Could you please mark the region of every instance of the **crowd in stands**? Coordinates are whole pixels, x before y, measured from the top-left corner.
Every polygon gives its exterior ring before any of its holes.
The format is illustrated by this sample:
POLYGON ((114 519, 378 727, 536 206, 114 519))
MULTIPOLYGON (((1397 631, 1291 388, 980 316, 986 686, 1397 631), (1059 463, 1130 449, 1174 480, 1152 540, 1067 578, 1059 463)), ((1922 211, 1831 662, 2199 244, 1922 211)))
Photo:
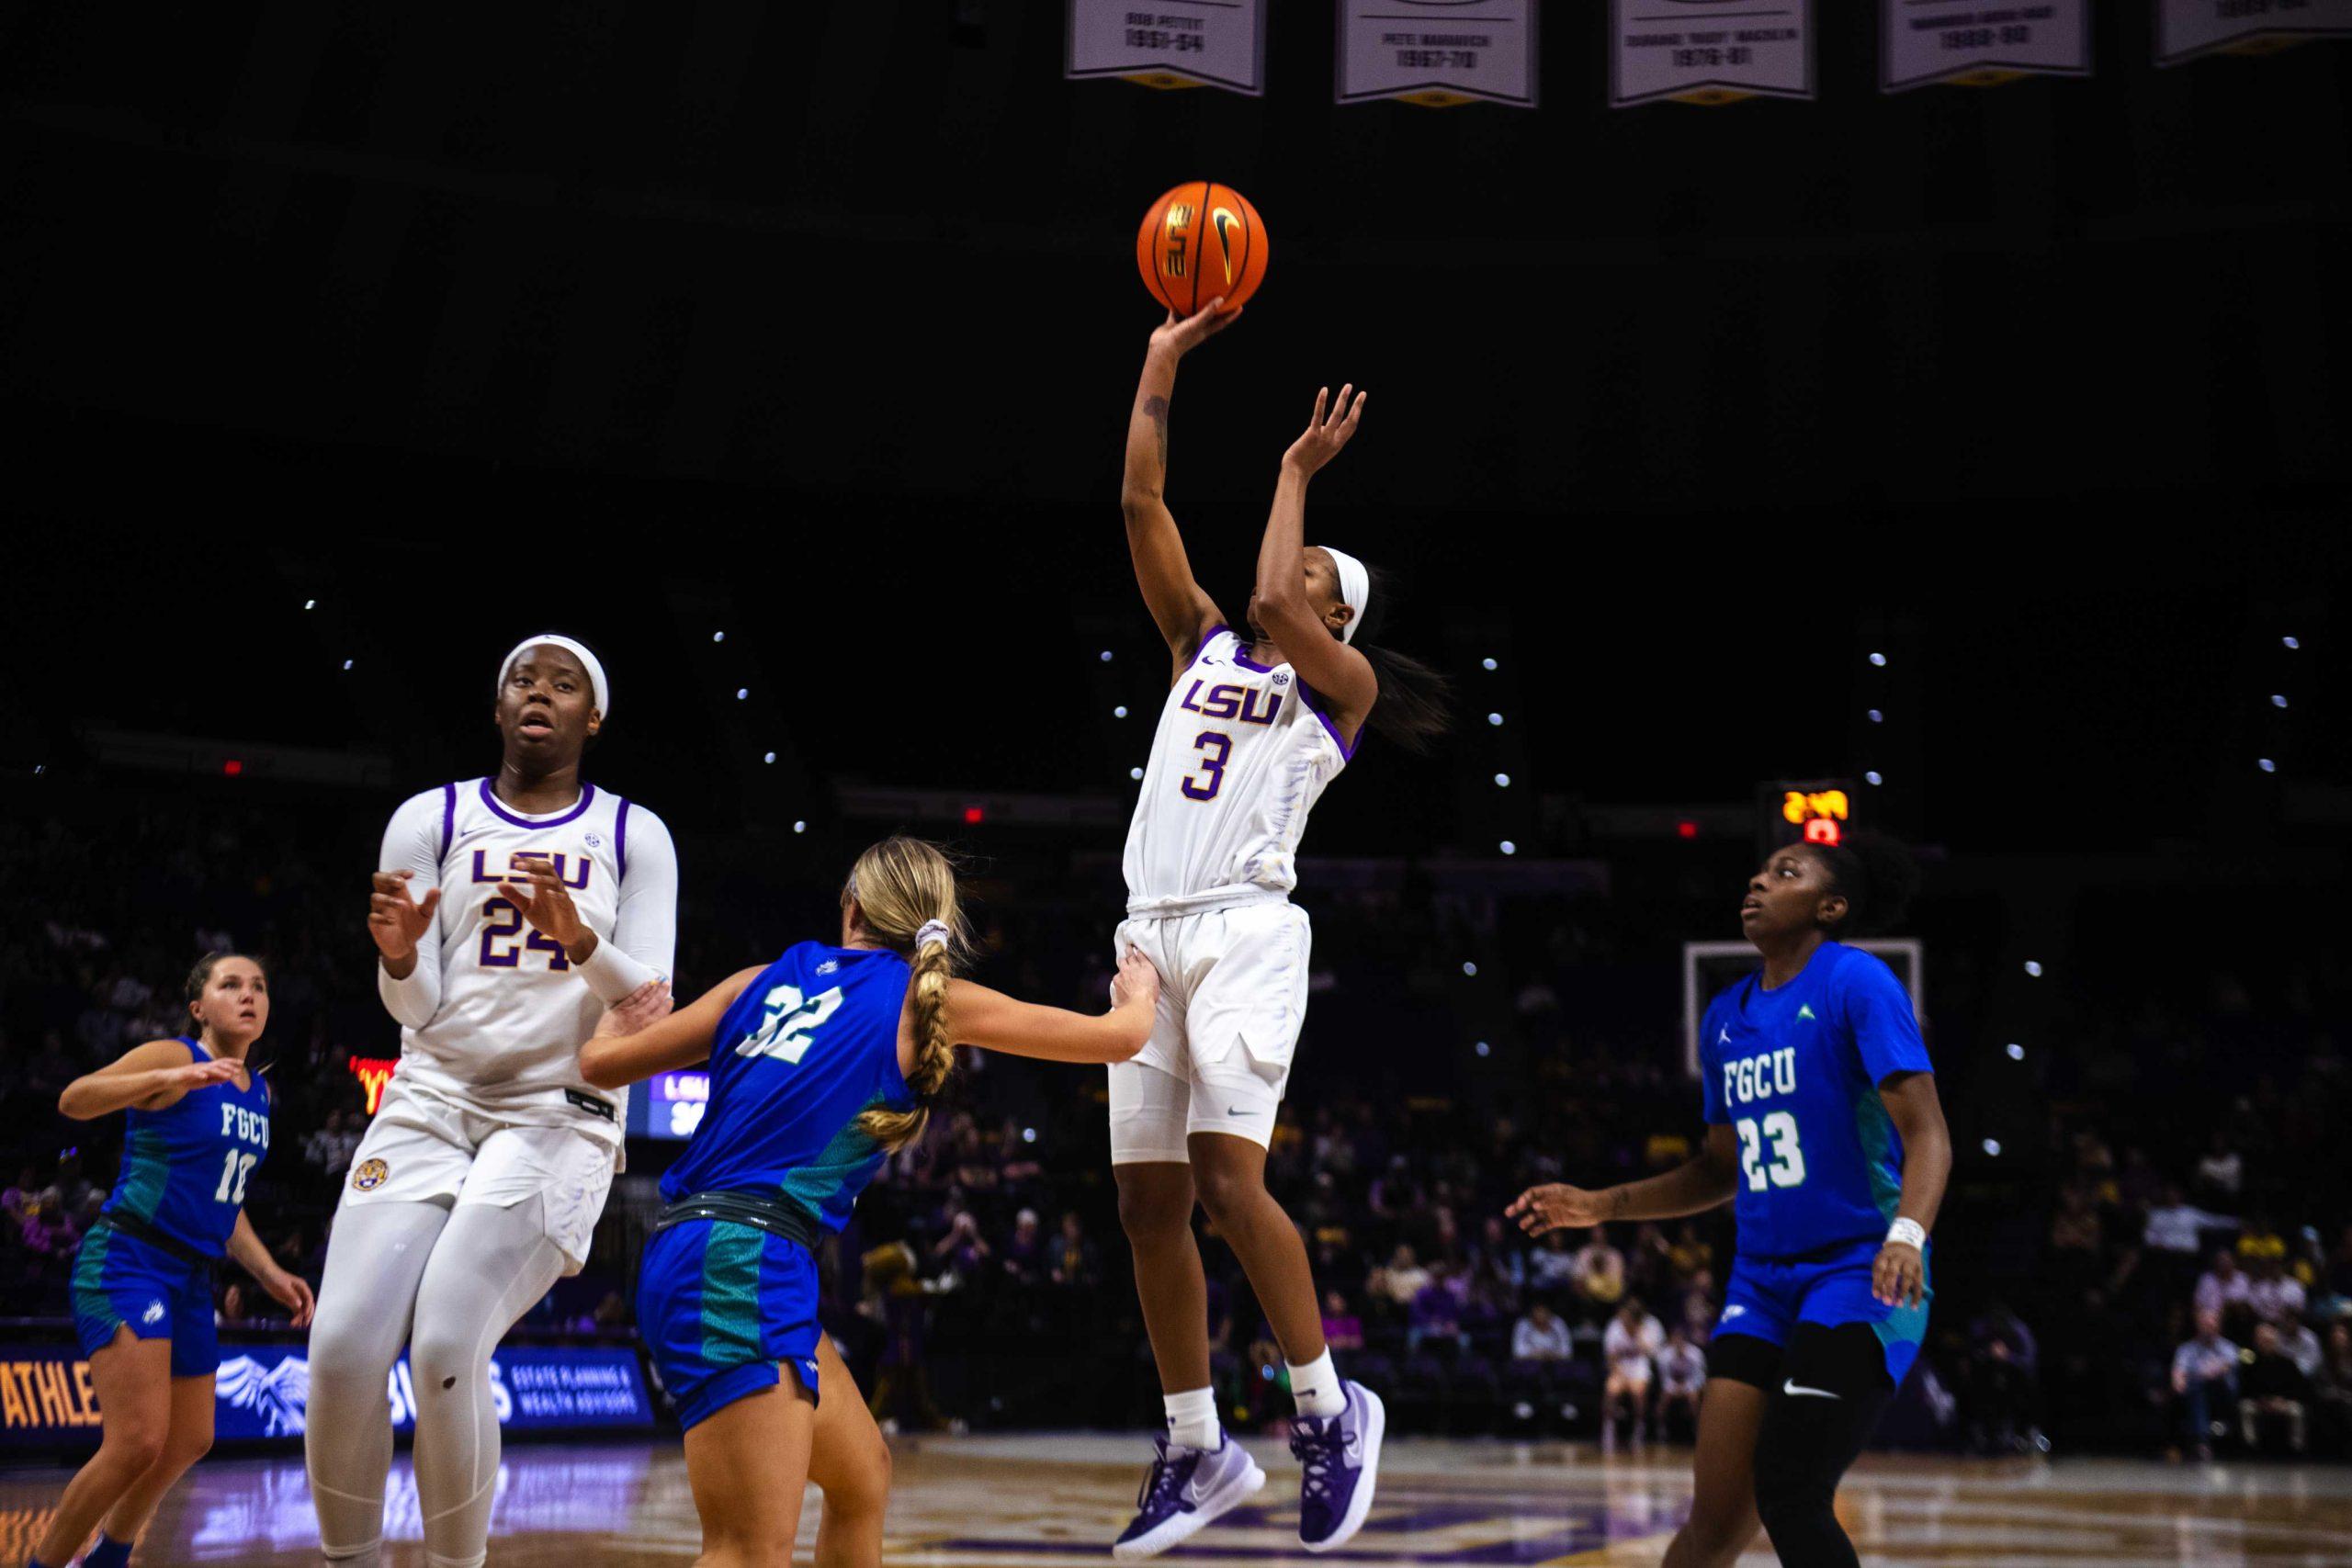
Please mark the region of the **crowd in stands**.
MULTIPOLYGON (((1414 885, 1314 901, 1317 964, 1307 1039, 1268 1162, 1269 1187, 1304 1228, 1325 1301, 1325 1333, 1351 1372, 1385 1390, 1405 1430, 1688 1438, 1733 1240, 1728 1214, 1527 1239, 1501 1217, 1510 1198, 1542 1179, 1605 1186, 1687 1158, 1700 1132, 1697 1091, 1679 1070, 1669 986, 1612 946, 1609 909, 1555 900, 1508 908, 1414 885), (1474 957, 1492 971, 1464 992, 1474 957)), ((2080 1034, 2049 1080, 2045 1145, 1961 1179, 1941 1232, 1949 1258, 1917 1398, 1949 1439, 1996 1451, 2038 1447, 2345 1453, 2352 1445, 2352 1196, 2328 1140, 2352 1121, 2352 1077, 2306 997, 2260 1003, 2225 987, 2219 1005, 2150 1007, 2127 1028, 2098 1024, 2096 991, 2057 1030, 2080 1034)), ((57 1092, 141 1040, 179 1032, 179 979, 208 948, 256 948, 268 963, 273 1014, 262 1055, 277 1093, 272 1149, 247 1207, 281 1262, 318 1281, 334 1201, 368 1115, 349 1056, 395 1055, 396 1034, 377 1002, 357 898, 321 863, 367 863, 376 824, 348 828, 330 852, 314 820, 161 804, 110 813, 101 832, 41 818, 0 820, 0 1266, 9 1316, 63 1318, 69 1261, 112 1176, 120 1126, 60 1120, 57 1092)), ((1158 1395, 1117 1218, 1099 1078, 1027 1062, 972 1059, 925 1138, 891 1158, 829 1268, 830 1323, 885 1417, 900 1424, 1148 1424, 1158 1395)), ((1075 877, 1053 890, 998 896, 982 910, 988 978, 1031 995, 1092 1007, 1105 990, 1103 890, 1075 877)), ((1234 1258, 1203 1220, 1216 1392, 1237 1430, 1286 1416, 1285 1366, 1234 1258)), ((636 1146, 588 1269, 530 1314, 530 1328, 625 1336, 650 1173, 676 1145, 636 1146)), ((685 990, 749 959, 769 936, 689 904, 679 967, 685 990)), ((222 1320, 266 1325, 283 1314, 228 1269, 220 1287, 222 1320)))

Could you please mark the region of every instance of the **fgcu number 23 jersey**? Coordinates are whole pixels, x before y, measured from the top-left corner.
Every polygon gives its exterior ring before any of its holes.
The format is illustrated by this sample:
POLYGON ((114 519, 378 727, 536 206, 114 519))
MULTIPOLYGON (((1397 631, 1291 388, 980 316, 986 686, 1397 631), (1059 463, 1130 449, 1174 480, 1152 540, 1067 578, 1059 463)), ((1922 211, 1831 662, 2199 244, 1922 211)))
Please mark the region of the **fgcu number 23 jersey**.
POLYGON ((1835 942, 1824 942, 1796 977, 1771 991, 1753 974, 1716 998, 1705 1016, 1699 1049, 1706 1122, 1735 1127, 1742 1166, 1735 1206, 1739 1255, 1781 1260, 1883 1236, 1894 1215, 1900 1190, 1904 1148, 1879 1092, 1890 1074, 1931 1071, 1909 998, 1892 970, 1876 956, 1835 942))
POLYGON ((582 921, 599 938, 665 976, 673 971, 677 865, 668 830, 653 814, 585 783, 572 807, 537 818, 515 812, 496 798, 487 779, 476 779, 416 795, 396 812, 387 831, 381 864, 411 869, 410 896, 421 900, 427 886, 440 886, 443 900, 418 950, 419 973, 431 968, 437 981, 427 1017, 403 1009, 401 985, 388 980, 379 987, 403 1026, 401 1058, 393 1080, 480 1112, 524 1123, 570 1125, 618 1144, 625 1127, 626 1092, 592 1089, 577 1076, 576 1051, 596 1028, 604 1006, 572 969, 560 945, 531 926, 498 886, 523 871, 526 857, 544 856, 561 878, 582 921))
POLYGON ((1351 757, 1314 694, 1288 663, 1269 667, 1251 660, 1249 642, 1222 625, 1211 629, 1165 701, 1126 843, 1125 867, 1131 915, 1211 908, 1230 899, 1287 894, 1296 884, 1295 855, 1310 811, 1325 787, 1351 757))
POLYGON ((705 1114, 684 1154, 662 1179, 666 1202, 707 1190, 743 1193, 794 1203, 828 1231, 838 1232, 883 1162, 884 1151, 857 1123, 868 1109, 905 1110, 914 1102, 898 1064, 898 1038, 911 969, 901 957, 887 950, 837 948, 804 942, 789 949, 742 990, 718 1027, 709 1063, 710 1089, 705 1114))

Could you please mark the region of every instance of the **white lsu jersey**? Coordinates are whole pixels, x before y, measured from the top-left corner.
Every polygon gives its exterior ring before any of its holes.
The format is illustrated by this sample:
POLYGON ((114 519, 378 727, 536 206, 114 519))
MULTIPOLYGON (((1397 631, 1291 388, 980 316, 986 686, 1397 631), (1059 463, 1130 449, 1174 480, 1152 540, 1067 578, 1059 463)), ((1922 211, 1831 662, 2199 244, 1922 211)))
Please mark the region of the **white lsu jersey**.
POLYGON ((578 803, 563 811, 536 818, 514 812, 495 797, 486 778, 422 793, 400 807, 386 836, 385 865, 412 868, 411 897, 436 884, 443 893, 432 930, 419 946, 419 965, 438 965, 437 998, 422 1022, 402 1014, 402 1052, 393 1081, 506 1122, 570 1126, 617 1145, 626 1127, 627 1091, 593 1089, 577 1076, 576 1051, 594 1033, 604 1007, 554 940, 537 931, 498 887, 522 872, 527 857, 545 857, 563 882, 585 927, 663 976, 671 971, 675 929, 675 859, 666 827, 652 814, 584 783, 578 803))
POLYGON ((1296 886, 1295 855, 1311 807, 1352 754, 1290 664, 1268 667, 1252 661, 1250 643, 1222 625, 1206 634, 1194 659, 1171 687, 1161 714, 1125 851, 1130 915, 1170 915, 1284 897, 1296 886))

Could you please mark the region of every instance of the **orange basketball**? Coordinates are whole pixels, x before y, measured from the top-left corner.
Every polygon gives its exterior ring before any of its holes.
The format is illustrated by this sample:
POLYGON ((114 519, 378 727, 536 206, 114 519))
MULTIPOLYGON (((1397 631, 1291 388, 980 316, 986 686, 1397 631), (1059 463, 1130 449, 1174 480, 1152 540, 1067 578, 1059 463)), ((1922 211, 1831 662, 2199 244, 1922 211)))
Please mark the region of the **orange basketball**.
POLYGON ((1221 295, 1227 311, 1238 308, 1252 296, 1262 281, 1268 263, 1269 241, 1262 220, 1249 200, 1228 186, 1197 181, 1181 185, 1163 195, 1148 210, 1136 238, 1136 260, 1145 283, 1155 298, 1181 316, 1188 316, 1221 295))

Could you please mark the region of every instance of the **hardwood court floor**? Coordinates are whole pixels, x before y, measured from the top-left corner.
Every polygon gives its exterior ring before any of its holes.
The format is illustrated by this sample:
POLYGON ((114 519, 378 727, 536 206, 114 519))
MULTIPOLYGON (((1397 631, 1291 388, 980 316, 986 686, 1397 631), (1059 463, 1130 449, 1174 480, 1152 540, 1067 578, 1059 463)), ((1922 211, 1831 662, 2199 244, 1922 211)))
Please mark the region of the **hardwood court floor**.
MULTIPOLYGON (((1849 1480, 1843 1511, 1866 1562, 1875 1568, 2076 1568, 2107 1563, 2352 1568, 2352 1467, 2227 1464, 2202 1469, 2120 1461, 1991 1461, 1871 1458, 1849 1480)), ((1390 1444, 1378 1505, 1365 1529, 1344 1552, 1311 1560, 1295 1541, 1295 1467, 1278 1444, 1251 1444, 1271 1474, 1265 1506, 1237 1512, 1167 1559, 1238 1568, 1265 1563, 1655 1564, 1688 1502, 1687 1454, 1606 1458, 1577 1446, 1402 1440, 1390 1444)), ((900 1439, 888 1558, 893 1568, 995 1568, 1111 1561, 1104 1546, 1125 1521, 1148 1447, 1142 1438, 1036 1436, 900 1439)), ((690 1562, 699 1541, 679 1450, 671 1444, 508 1448, 490 1560, 494 1568, 628 1568, 690 1562)), ((308 1490, 300 1457, 208 1460, 164 1504, 133 1562, 142 1565, 232 1563, 277 1568, 316 1564, 308 1490)), ((61 1470, 0 1472, 0 1565, 22 1562, 65 1476, 61 1470)), ((422 1568, 413 1486, 404 1455, 394 1471, 388 1568, 422 1568)), ((1775 1561, 1759 1549, 1743 1565, 1775 1561)))

